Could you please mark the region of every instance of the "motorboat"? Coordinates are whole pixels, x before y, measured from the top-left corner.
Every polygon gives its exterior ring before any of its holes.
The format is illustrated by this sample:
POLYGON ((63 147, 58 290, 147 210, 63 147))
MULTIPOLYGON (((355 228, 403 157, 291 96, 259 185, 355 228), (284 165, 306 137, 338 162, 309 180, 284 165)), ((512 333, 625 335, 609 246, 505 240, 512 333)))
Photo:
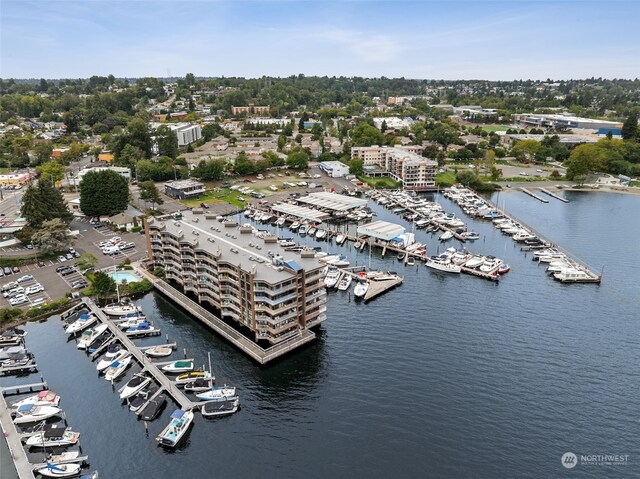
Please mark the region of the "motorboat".
POLYGON ((27 355, 28 351, 21 345, 13 345, 11 346, 7 346, 0 348, 0 362, 18 357, 23 357, 27 355))
POLYGON ((69 430, 67 427, 59 427, 49 427, 28 437, 25 443, 28 447, 38 447, 42 448, 53 447, 64 447, 76 444, 80 438, 80 433, 69 430))
POLYGON ((58 454, 50 454, 47 461, 53 464, 57 464, 61 462, 69 462, 74 460, 78 458, 80 454, 80 451, 68 451, 58 454))
POLYGON ((297 231, 300 226, 300 222, 296 221, 289 226, 289 229, 292 231, 297 231))
POLYGON ((122 321, 117 323, 118 329, 125 330, 130 328, 135 327, 146 321, 146 315, 137 314, 133 313, 133 314, 127 316, 122 321))
POLYGON ((171 355, 174 349, 170 346, 164 345, 157 345, 143 350, 144 354, 150 357, 165 357, 171 355))
POLYGON ((472 256, 469 260, 464 263, 464 266, 470 268, 476 268, 482 265, 485 261, 485 256, 476 255, 472 256))
POLYGON ((173 362, 162 367, 162 370, 168 373, 172 373, 176 374, 191 371, 193 371, 194 367, 193 361, 182 360, 178 360, 173 362))
POLYGON ((407 258, 406 263, 404 263, 408 266, 412 266, 415 265, 415 260, 414 256, 410 255, 407 258))
POLYGON ((86 349, 89 344, 100 335, 107 330, 108 326, 105 324, 101 324, 93 328, 89 328, 84 330, 77 344, 77 349, 86 349))
POLYGON ((196 379, 207 379, 211 378, 215 379, 209 371, 189 371, 191 372, 182 373, 176 377, 175 382, 179 385, 185 384, 192 381, 196 379))
POLYGON ((147 376, 140 374, 136 374, 130 379, 122 389, 119 396, 121 400, 127 399, 133 396, 143 389, 151 382, 151 378, 147 376))
POLYGON ((100 348, 106 343, 114 337, 110 330, 106 330, 93 340, 86 348, 87 352, 92 353, 96 352, 100 348))
POLYGON ((127 402, 130 410, 136 412, 142 408, 153 395, 158 392, 158 386, 152 385, 139 391, 134 395, 128 398, 127 402))
POLYGON ((445 231, 439 238, 440 241, 445 241, 450 239, 453 237, 453 233, 450 231, 445 231))
POLYGON ((326 261, 328 265, 329 264, 338 267, 345 267, 349 266, 350 263, 348 259, 345 255, 339 255, 338 258, 329 260, 330 261, 326 261))
POLYGON ((197 392, 201 392, 206 391, 213 387, 214 382, 214 378, 197 378, 197 379, 184 383, 184 387, 185 391, 196 393, 197 392))
POLYGON ((11 404, 11 409, 16 409, 24 405, 32 404, 38 406, 50 405, 53 406, 58 407, 61 398, 54 392, 50 390, 43 390, 36 394, 11 404))
POLYGON ((397 255, 398 262, 399 261, 403 261, 405 259, 406 253, 404 252, 399 252, 397 255))
POLYGON ((112 316, 118 316, 116 317, 126 316, 132 313, 140 313, 141 309, 137 306, 129 303, 120 302, 122 303, 114 303, 106 306, 102 309, 107 315, 112 316))
POLYGON ((510 267, 508 264, 504 263, 503 263, 499 266, 498 270, 498 274, 505 274, 509 272, 510 271, 510 267))
POLYGON ((479 268, 481 272, 489 273, 492 272, 496 271, 498 267, 502 264, 502 260, 497 258, 488 256, 485 262, 479 268))
POLYGON ((49 405, 42 405, 26 404, 19 407, 15 410, 15 416, 13 420, 14 424, 24 424, 41 421, 57 415, 61 412, 61 409, 55 406, 49 405))
POLYGON ((172 412, 170 422, 157 437, 156 439, 161 446, 170 447, 176 447, 179 442, 187 431, 193 420, 194 414, 192 411, 186 411, 179 409, 172 412))
POLYGON ((327 254, 329 253, 322 251, 318 251, 318 252, 314 254, 314 257, 318 259, 323 258, 324 258, 329 255, 327 254))
POLYGON ((163 394, 159 394, 156 398, 149 400, 149 401, 140 412, 139 416, 142 420, 146 421, 150 421, 154 420, 163 409, 167 402, 167 397, 163 394))
POLYGON ((96 315, 92 314, 82 314, 77 320, 67 325, 65 329, 65 333, 70 334, 74 334, 83 330, 91 326, 96 323, 98 319, 96 315))
POLYGON ((198 399, 208 401, 212 401, 227 400, 236 397, 236 387, 227 387, 226 385, 221 387, 213 387, 206 391, 195 395, 198 399))
POLYGON ((109 358, 102 359, 97 363, 96 368, 99 373, 104 371, 116 362, 118 362, 129 356, 130 356, 130 352, 126 350, 120 350, 117 354, 109 358))
POLYGON ((125 334, 128 336, 133 336, 146 335, 151 333, 155 331, 156 329, 152 324, 146 321, 144 321, 135 326, 131 327, 125 330, 125 334))
POLYGON ((307 231, 307 235, 314 237, 317 230, 317 228, 315 226, 311 226, 307 231))
POLYGON ((461 267, 450 262, 443 260, 438 257, 432 257, 425 263, 427 267, 438 271, 450 273, 454 273, 459 274, 461 271, 461 267))
POLYGON ((113 381, 122 375, 130 365, 132 360, 132 356, 127 356, 122 359, 111 364, 105 371, 105 380, 109 381, 113 381))
POLYGON ((277 219, 276 224, 278 227, 282 227, 285 223, 286 219, 287 218, 283 216, 277 219))
POLYGON ((353 293, 355 297, 364 297, 367 292, 369 287, 369 283, 367 279, 359 278, 357 284, 355 285, 353 293))
POLYGON ((601 277, 582 268, 567 268, 563 270, 554 274, 553 277, 557 280, 563 282, 601 282, 601 277))
POLYGON ((318 228, 315 234, 315 238, 318 240, 322 240, 326 238, 327 234, 327 232, 325 229, 319 228, 318 228))
POLYGON ((340 270, 336 267, 330 267, 324 280, 324 285, 328 288, 332 288, 338 283, 341 274, 340 270))
POLYGON ((344 243, 347 238, 348 237, 344 234, 340 233, 341 234, 338 234, 335 241, 336 241, 336 244, 341 245, 344 243))
POLYGON ((59 464, 58 465, 47 462, 45 467, 40 468, 33 471, 44 477, 69 477, 77 475, 80 472, 82 465, 77 463, 59 464))
POLYGON ((120 351, 122 351, 122 346, 120 343, 116 342, 108 347, 106 352, 105 353, 105 358, 110 359, 115 358, 120 351))
POLYGON ((480 237, 479 233, 471 231, 472 232, 467 231, 467 232, 462 233, 462 236, 465 240, 470 241, 478 240, 480 237))
POLYGON ((347 291, 351 285, 352 281, 352 276, 349 274, 344 274, 342 278, 339 282, 337 286, 337 289, 341 291, 347 291))
POLYGON ((233 414, 238 410, 239 406, 239 398, 235 398, 230 400, 216 401, 209 401, 205 403, 201 406, 201 413, 203 417, 215 417, 233 414))

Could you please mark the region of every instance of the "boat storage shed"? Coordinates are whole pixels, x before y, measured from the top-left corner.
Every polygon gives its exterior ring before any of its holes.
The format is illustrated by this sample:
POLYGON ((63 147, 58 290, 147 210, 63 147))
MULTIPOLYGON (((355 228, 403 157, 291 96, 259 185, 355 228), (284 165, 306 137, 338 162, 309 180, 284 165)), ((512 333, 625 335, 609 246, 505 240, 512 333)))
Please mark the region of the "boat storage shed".
POLYGON ((367 205, 367 201, 368 200, 330 192, 316 192, 297 199, 298 202, 311 205, 317 208, 335 211, 346 211, 367 205))
POLYGON ((389 241, 401 235, 405 232, 405 228, 401 225, 382 221, 376 221, 357 227, 357 234, 360 236, 368 236, 385 241, 389 241))
POLYGON ((329 214, 321 211, 301 206, 294 205, 286 203, 288 204, 279 204, 273 205, 271 209, 276 212, 297 217, 304 220, 308 220, 318 222, 326 221, 330 216, 329 214))

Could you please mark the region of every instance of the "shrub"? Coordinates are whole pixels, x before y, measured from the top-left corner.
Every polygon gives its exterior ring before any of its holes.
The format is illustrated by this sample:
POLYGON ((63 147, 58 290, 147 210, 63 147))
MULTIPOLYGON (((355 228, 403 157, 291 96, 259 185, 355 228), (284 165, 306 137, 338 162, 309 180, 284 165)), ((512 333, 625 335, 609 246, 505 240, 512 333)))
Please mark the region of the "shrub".
POLYGON ((42 306, 34 308, 30 308, 27 312, 27 317, 33 318, 47 313, 56 311, 63 308, 70 302, 70 298, 65 297, 60 299, 56 300, 42 306))
POLYGON ((0 323, 9 322, 16 319, 19 319, 24 316, 24 312, 19 308, 11 307, 7 307, 9 308, 4 308, 0 309, 0 323))

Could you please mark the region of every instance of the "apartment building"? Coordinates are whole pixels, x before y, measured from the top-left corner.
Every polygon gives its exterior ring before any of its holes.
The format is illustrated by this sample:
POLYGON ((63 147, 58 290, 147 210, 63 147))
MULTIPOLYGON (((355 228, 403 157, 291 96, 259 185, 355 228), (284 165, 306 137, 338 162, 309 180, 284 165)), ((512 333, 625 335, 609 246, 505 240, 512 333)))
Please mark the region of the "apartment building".
POLYGON ((167 279, 177 282, 186 292, 193 293, 200 303, 209 303, 221 318, 234 322, 246 329, 256 341, 263 340, 272 345, 300 336, 303 330, 320 325, 326 318, 326 293, 323 280, 323 266, 314 256, 314 251, 299 253, 287 252, 279 245, 275 236, 254 232, 250 225, 240 226, 231 221, 219 222, 214 215, 196 209, 183 212, 180 220, 170 217, 150 219, 145 225, 149 257, 153 264, 164 268, 167 279))
POLYGON ((436 189, 435 179, 437 167, 437 162, 421 156, 422 146, 380 147, 375 145, 368 147, 353 147, 351 151, 351 159, 363 159, 365 175, 370 176, 389 176, 402 183, 405 190, 426 191, 436 189))
POLYGON ((231 106, 231 112, 233 116, 242 115, 248 115, 255 114, 262 115, 270 113, 270 106, 257 106, 253 104, 248 105, 250 106, 231 106))

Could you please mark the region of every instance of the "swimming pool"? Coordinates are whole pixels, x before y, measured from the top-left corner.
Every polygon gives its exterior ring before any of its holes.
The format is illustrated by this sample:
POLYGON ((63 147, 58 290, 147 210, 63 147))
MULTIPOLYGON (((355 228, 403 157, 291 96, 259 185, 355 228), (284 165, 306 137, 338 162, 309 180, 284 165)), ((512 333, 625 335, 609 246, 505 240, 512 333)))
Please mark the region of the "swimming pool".
POLYGON ((142 280, 132 272, 123 272, 110 273, 109 276, 114 279, 118 283, 122 283, 124 282, 129 283, 138 282, 142 280))

